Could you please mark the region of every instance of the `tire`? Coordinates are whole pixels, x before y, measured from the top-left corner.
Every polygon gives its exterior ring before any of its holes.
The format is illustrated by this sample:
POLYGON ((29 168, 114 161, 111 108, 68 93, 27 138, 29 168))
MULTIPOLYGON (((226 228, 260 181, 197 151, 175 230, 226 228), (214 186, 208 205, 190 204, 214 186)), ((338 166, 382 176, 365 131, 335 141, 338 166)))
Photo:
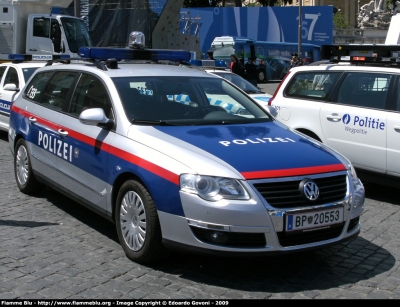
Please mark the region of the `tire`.
POLYGON ((116 216, 115 216, 117 231, 120 243, 127 257, 133 261, 144 264, 159 260, 167 256, 168 252, 163 245, 160 225, 155 205, 151 196, 145 187, 135 180, 127 180, 121 187, 118 194, 116 205, 116 216))
POLYGON ((264 70, 265 69, 259 69, 257 72, 258 83, 263 83, 267 82, 267 79, 266 74, 264 70))
POLYGON ((18 187, 22 193, 30 195, 38 193, 42 191, 45 185, 37 180, 33 172, 30 157, 26 143, 23 139, 19 139, 16 144, 14 154, 14 171, 15 177, 18 187))

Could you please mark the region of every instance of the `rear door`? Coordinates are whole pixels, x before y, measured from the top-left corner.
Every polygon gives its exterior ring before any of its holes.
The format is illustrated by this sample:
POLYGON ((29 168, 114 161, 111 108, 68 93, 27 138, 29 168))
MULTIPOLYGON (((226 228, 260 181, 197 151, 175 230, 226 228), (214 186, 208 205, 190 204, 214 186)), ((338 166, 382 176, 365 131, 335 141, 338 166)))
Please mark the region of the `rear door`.
POLYGON ((359 72, 347 72, 342 83, 338 89, 336 103, 331 103, 323 104, 320 113, 320 120, 326 144, 335 149, 344 155, 357 167, 382 173, 386 172, 387 167, 386 162, 386 150, 387 144, 386 140, 387 130, 386 104, 389 86, 393 79, 393 75, 376 72, 359 72))
POLYGON ((53 75, 53 71, 47 71, 35 75, 25 89, 23 96, 24 99, 18 99, 15 104, 16 112, 24 116, 24 123, 18 124, 26 135, 26 139, 31 157, 32 165, 37 175, 43 175, 43 177, 49 179, 56 187, 58 183, 59 176, 57 164, 57 155, 61 154, 61 150, 63 146, 58 124, 61 116, 61 107, 56 100, 51 94, 58 81, 53 75))

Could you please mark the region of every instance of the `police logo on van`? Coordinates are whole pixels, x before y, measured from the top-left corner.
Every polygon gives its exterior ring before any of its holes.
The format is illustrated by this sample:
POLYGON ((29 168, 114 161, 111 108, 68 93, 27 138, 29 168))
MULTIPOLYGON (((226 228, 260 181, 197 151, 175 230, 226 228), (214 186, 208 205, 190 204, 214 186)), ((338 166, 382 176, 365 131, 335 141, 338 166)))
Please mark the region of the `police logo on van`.
POLYGON ((342 118, 343 123, 345 124, 349 124, 350 120, 351 120, 351 116, 348 114, 344 114, 342 118))
POLYGON ((381 119, 377 118, 374 118, 366 116, 359 116, 355 115, 353 121, 352 118, 349 114, 344 114, 342 118, 342 122, 347 125, 348 124, 352 124, 353 126, 357 126, 365 128, 370 128, 380 130, 384 130, 385 128, 385 122, 379 120, 381 119))

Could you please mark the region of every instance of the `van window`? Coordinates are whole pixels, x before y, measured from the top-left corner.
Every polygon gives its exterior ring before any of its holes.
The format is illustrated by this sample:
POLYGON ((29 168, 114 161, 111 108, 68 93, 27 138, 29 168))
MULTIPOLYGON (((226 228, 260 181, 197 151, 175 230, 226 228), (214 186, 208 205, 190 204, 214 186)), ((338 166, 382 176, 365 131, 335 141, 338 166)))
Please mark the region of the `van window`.
POLYGON ((50 38, 50 20, 49 18, 37 17, 39 18, 34 18, 33 23, 33 36, 50 38))
POLYGON ((400 79, 397 85, 397 92, 396 99, 397 97, 396 106, 396 110, 399 111, 400 111, 400 79))
POLYGON ((4 80, 4 85, 7 84, 15 84, 18 89, 19 87, 19 82, 18 73, 16 69, 12 67, 10 67, 6 74, 5 81, 4 80))
POLYGON ((339 89, 337 101, 339 103, 363 107, 381 109, 385 108, 386 99, 390 82, 393 76, 389 74, 375 73, 368 73, 354 72, 347 74, 339 89))
POLYGON ((293 78, 286 90, 285 95, 289 97, 298 98, 302 98, 320 100, 324 100, 327 96, 333 85, 341 74, 340 72, 324 72, 316 71, 318 72, 297 73, 293 78))

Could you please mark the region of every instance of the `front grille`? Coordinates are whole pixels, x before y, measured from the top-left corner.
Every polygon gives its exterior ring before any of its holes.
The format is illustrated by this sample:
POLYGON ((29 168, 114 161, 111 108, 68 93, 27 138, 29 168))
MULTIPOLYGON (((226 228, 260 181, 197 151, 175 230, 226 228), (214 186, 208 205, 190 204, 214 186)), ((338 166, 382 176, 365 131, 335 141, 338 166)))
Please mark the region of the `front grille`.
POLYGON ((358 225, 359 221, 359 217, 357 217, 355 218, 350 220, 349 225, 347 230, 348 232, 352 230, 358 225))
POLYGON ((220 246, 231 247, 255 248, 262 247, 266 247, 266 241, 264 233, 246 233, 226 232, 222 232, 201 228, 190 226, 191 229, 196 238, 201 241, 206 243, 220 246), (211 237, 215 233, 223 234, 226 238, 226 242, 214 242, 211 237))
POLYGON ((317 205, 339 201, 343 200, 345 198, 347 191, 347 187, 346 174, 333 176, 317 178, 311 179, 318 185, 319 191, 319 197, 314 201, 310 201, 303 196, 300 190, 300 182, 305 178, 289 181, 269 182, 255 183, 254 186, 266 201, 274 208, 281 208, 304 207, 317 205))
POLYGON ((338 225, 334 225, 327 229, 315 230, 316 231, 297 232, 293 233, 287 232, 279 232, 277 233, 280 245, 283 247, 287 247, 311 243, 318 242, 331 239, 336 238, 340 235, 342 231, 344 226, 344 222, 338 225))

